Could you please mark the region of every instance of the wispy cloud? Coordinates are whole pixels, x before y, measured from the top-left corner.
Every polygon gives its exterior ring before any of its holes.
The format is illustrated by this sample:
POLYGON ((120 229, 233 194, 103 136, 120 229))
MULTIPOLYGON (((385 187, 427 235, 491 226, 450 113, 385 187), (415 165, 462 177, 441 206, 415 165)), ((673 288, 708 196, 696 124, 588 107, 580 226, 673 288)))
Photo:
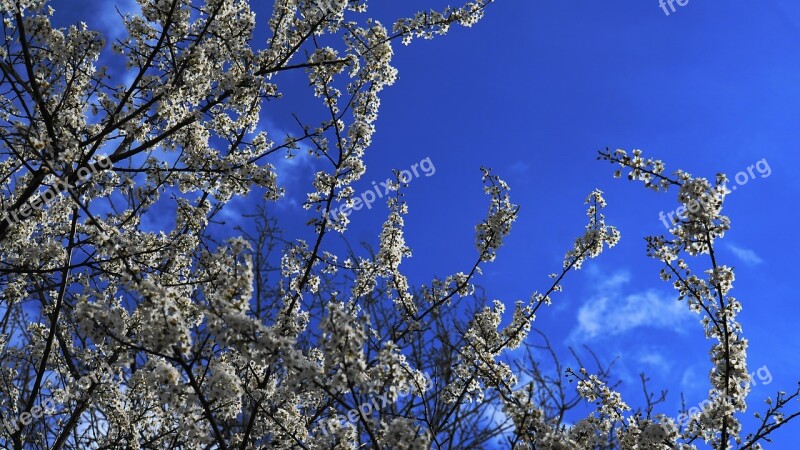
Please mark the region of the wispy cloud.
POLYGON ((527 164, 522 161, 516 161, 510 166, 510 170, 513 172, 518 173, 527 173, 529 169, 529 165, 527 164))
POLYGON ((672 366, 672 362, 665 357, 658 349, 652 348, 640 353, 637 358, 639 363, 640 363, 644 366, 650 367, 656 370, 660 373, 668 373, 672 366))
POLYGON ((728 243, 727 247, 734 255, 745 263, 749 265, 757 265, 763 263, 763 259, 759 256, 752 250, 742 247, 736 245, 732 243, 728 243))
POLYGON ((680 388, 685 393, 696 393, 700 392, 707 387, 708 376, 701 367, 687 366, 685 369, 681 377, 680 388))
POLYGON ((100 2, 96 18, 104 32, 107 38, 113 40, 126 35, 127 31, 122 21, 122 16, 129 13, 135 14, 141 11, 140 6, 133 0, 118 0, 114 2, 100 2))
POLYGON ((614 274, 596 285, 597 292, 578 310, 578 326, 571 332, 570 340, 583 341, 609 336, 620 335, 642 327, 679 330, 692 314, 685 305, 675 300, 675 296, 650 289, 642 292, 624 293, 623 287, 630 281, 629 273, 622 271, 614 274))

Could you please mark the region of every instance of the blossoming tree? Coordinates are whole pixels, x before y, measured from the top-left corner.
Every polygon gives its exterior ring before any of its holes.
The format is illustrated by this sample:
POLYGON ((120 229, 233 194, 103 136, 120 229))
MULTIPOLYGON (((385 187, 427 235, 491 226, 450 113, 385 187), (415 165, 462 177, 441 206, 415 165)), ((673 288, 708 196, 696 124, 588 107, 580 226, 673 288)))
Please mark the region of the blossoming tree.
POLYGON ((761 427, 745 436, 738 421, 747 395, 746 343, 735 317, 742 305, 730 295, 734 271, 717 261, 713 244, 730 226, 721 212, 725 178, 719 175, 714 184, 680 171, 665 176, 662 162, 619 151, 600 154, 655 190, 677 187, 682 204, 701 202, 665 236, 650 238, 648 248, 689 308, 700 313, 706 336, 713 341, 710 406, 683 425, 664 415, 634 413, 607 382, 607 369, 569 371, 554 378, 543 376, 532 352, 526 363, 513 368, 504 357, 509 350, 530 345, 531 323, 569 272, 620 240, 619 232, 604 221, 602 192, 588 195, 588 222, 550 287, 517 304, 506 319, 502 302, 482 306, 473 277, 494 258, 518 213, 504 181, 486 169, 482 174, 489 205, 486 218, 476 226, 476 255, 463 271, 414 289, 400 267, 411 251, 403 239, 404 200, 400 181, 393 187, 378 247, 367 256, 332 252, 331 236, 347 232, 347 215, 328 215, 334 203, 353 201, 353 183, 362 177, 383 89, 395 82, 392 43, 445 34, 452 25, 473 26, 493 0, 476 0, 456 8, 418 13, 387 27, 367 14, 367 0, 275 0, 264 46, 252 45, 257 19, 245 0, 137 0, 141 10, 122 15, 126 34, 107 48, 102 36, 83 25, 60 29, 50 24, 53 11, 44 0, 0 0, 4 38, 0 46, 0 203, 3 213, 0 225, 0 387, 0 443, 11 449, 119 448, 206 449, 484 448, 498 442, 509 448, 693 448, 701 441, 716 449, 753 448, 798 413, 784 412, 799 393, 781 393, 762 415, 761 427), (304 149, 320 164, 305 202, 312 239, 286 239, 263 209, 255 235, 241 228, 238 237, 218 243, 208 227, 231 198, 259 192, 267 203, 283 201, 275 163, 304 149), (281 100, 283 77, 306 76, 325 114, 316 122, 297 120, 299 132, 278 138, 258 127, 264 105, 281 100), (597 410, 584 419, 564 417, 576 401, 553 401, 541 389, 564 389, 561 375, 577 381, 576 397, 597 403, 597 410), (690 272, 683 255, 709 255, 709 266, 702 276, 690 272), (174 226, 155 232, 142 224, 174 211, 174 226), (126 76, 113 75, 123 63, 126 76))

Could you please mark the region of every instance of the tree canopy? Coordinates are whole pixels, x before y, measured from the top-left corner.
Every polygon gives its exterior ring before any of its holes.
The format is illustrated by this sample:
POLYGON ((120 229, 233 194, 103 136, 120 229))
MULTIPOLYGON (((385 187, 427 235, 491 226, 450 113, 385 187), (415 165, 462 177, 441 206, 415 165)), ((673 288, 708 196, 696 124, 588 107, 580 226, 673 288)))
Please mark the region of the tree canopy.
POLYGON ((368 198, 353 185, 364 177, 382 92, 396 81, 392 45, 446 34, 451 26, 473 27, 493 1, 477 0, 456 7, 420 12, 385 25, 368 13, 367 0, 275 0, 270 17, 257 17, 246 0, 138 0, 139 10, 120 14, 126 34, 110 43, 84 23, 60 29, 51 22, 57 12, 43 0, 1 0, 4 40, 0 45, 0 209, 0 311, 3 323, 0 338, 0 441, 9 449, 267 449, 426 449, 430 448, 625 449, 756 448, 769 434, 800 413, 790 410, 800 391, 781 393, 760 416, 764 421, 757 430, 743 431, 740 422, 750 384, 743 331, 735 316, 743 305, 731 295, 734 270, 718 259, 713 247, 731 226, 722 209, 727 179, 722 173, 710 180, 679 170, 668 174, 662 161, 644 157, 641 151, 603 150, 597 155, 654 191, 676 190, 684 214, 676 216, 668 234, 647 239, 648 254, 663 263, 662 278, 671 282, 687 308, 698 313, 711 349, 710 394, 702 410, 676 417, 655 412, 656 396, 641 408, 631 408, 614 389, 612 370, 603 363, 566 370, 552 354, 555 374, 549 372, 532 327, 570 272, 619 242, 621 232, 606 222, 602 190, 587 195, 587 223, 549 285, 509 309, 500 301, 487 302, 474 278, 495 259, 519 212, 505 181, 490 169, 482 169, 487 214, 475 226, 475 257, 459 272, 413 287, 401 267, 412 253, 404 238, 405 188, 415 168, 398 172, 369 198, 388 207, 377 249, 339 251, 330 241, 348 234, 349 214, 368 198), (303 152, 319 162, 304 203, 311 239, 287 235, 264 205, 287 201, 279 179, 283 162, 303 152), (300 94, 317 99, 323 112, 315 122, 294 115, 300 132, 278 136, 259 125, 294 84, 286 81, 302 77, 308 88, 300 94), (262 200, 245 219, 255 224, 256 233, 231 225, 224 241, 210 231, 231 199, 256 192, 262 200), (587 417, 569 415, 578 403, 595 404, 587 417), (152 229, 147 222, 168 215, 170 229, 152 229), (258 23, 267 25, 266 41, 253 38, 258 23))

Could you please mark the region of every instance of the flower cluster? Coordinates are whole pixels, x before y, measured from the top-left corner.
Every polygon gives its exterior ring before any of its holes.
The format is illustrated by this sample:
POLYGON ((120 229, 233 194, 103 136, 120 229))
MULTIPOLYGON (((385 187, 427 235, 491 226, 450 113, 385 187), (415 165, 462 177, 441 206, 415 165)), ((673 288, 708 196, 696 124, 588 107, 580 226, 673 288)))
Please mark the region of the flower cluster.
POLYGON ((730 219, 722 214, 722 206, 726 192, 724 174, 717 174, 713 187, 706 179, 693 177, 684 171, 676 171, 673 178, 663 175, 664 164, 657 160, 643 160, 639 150, 635 150, 631 158, 623 149, 613 152, 600 152, 600 157, 630 169, 630 179, 644 181, 647 187, 652 187, 653 176, 661 188, 678 187, 678 200, 689 211, 685 219, 678 221, 670 231, 671 237, 655 236, 648 238, 648 254, 664 263, 661 275, 663 280, 672 280, 681 300, 687 300, 690 309, 702 315, 701 321, 706 337, 715 341, 711 349, 712 368, 709 377, 712 388, 709 397, 710 406, 695 414, 681 435, 685 439, 699 438, 713 446, 723 448, 732 440, 740 441, 741 424, 735 414, 746 409, 745 398, 750 390, 746 359, 747 340, 742 336, 742 329, 735 317, 742 307, 741 303, 730 295, 734 279, 733 268, 718 264, 714 251, 714 243, 729 229, 730 219), (710 268, 704 271, 706 277, 695 275, 681 253, 693 256, 704 254, 710 255, 710 268))
POLYGON ((590 205, 586 213, 589 218, 589 222, 586 226, 586 231, 583 236, 576 239, 574 246, 566 255, 564 261, 564 267, 574 267, 578 270, 587 257, 593 258, 599 255, 602 251, 605 243, 610 248, 617 244, 620 239, 620 232, 613 226, 609 226, 605 224, 605 216, 598 211, 605 207, 606 203, 600 190, 595 190, 586 197, 585 203, 590 205))

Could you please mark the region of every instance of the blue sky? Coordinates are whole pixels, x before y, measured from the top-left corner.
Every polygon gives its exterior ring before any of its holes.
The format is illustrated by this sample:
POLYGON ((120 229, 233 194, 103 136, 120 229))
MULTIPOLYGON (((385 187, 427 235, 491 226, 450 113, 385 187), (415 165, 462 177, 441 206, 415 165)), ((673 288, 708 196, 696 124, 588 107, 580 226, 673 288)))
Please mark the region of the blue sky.
MULTIPOLYGON (((796 277, 789 260, 799 247, 791 231, 798 217, 795 206, 798 190, 793 172, 798 166, 798 48, 800 3, 785 1, 690 2, 667 17, 655 1, 499 2, 473 31, 456 30, 444 40, 420 43, 408 51, 398 50, 399 84, 385 96, 373 166, 401 166, 429 154, 437 164, 438 175, 410 186, 409 239, 415 251, 413 267, 421 276, 448 273, 471 258, 472 224, 484 208, 477 180, 477 167, 484 163, 505 176, 512 187, 512 199, 523 207, 513 233, 482 281, 490 298, 527 299, 531 291, 546 286, 546 274, 557 269, 563 254, 583 226, 583 197, 596 186, 606 192, 608 220, 622 231, 622 243, 569 278, 554 307, 539 314, 536 324, 556 342, 589 345, 606 359, 621 356, 617 367, 624 382, 621 392, 635 405, 641 398, 636 374, 643 369, 652 377, 651 388, 668 388, 673 406, 683 391, 689 405, 697 404, 707 394, 708 346, 695 319, 682 317, 670 285, 658 280, 659 263, 645 257, 643 236, 664 232, 657 213, 676 208, 675 193, 657 194, 642 189, 641 184, 611 179, 612 165, 594 160, 598 148, 641 148, 648 156, 661 158, 670 170, 680 168, 699 176, 713 177, 718 170, 732 175, 765 158, 772 170, 769 177, 750 180, 729 197, 725 210, 732 220, 732 229, 721 242, 722 261, 737 268, 734 295, 745 304, 740 317, 750 342, 749 361, 751 371, 766 365, 774 380, 768 385, 754 384, 750 404, 762 408, 761 399, 780 389, 790 390, 800 376, 800 339, 795 331, 798 308, 792 283, 796 277), (588 333, 580 318, 602 318, 601 331, 588 333), (628 316, 614 315, 620 307, 628 316)), ((776 434, 773 448, 793 448, 800 435, 797 423, 776 434)))
MULTIPOLYGON (((794 204, 798 191, 793 172, 798 166, 798 48, 800 3, 785 1, 690 2, 667 17, 655 1, 497 2, 477 28, 397 52, 401 81, 385 98, 376 147, 392 157, 373 154, 375 166, 403 164, 429 153, 437 164, 437 176, 410 186, 409 238, 415 251, 413 267, 424 275, 448 273, 471 257, 472 224, 483 209, 476 170, 481 163, 495 168, 512 186, 512 199, 523 207, 513 233, 482 281, 490 298, 526 299, 532 290, 546 286, 546 274, 557 269, 564 252, 583 226, 583 197, 596 186, 606 192, 608 222, 619 226, 623 242, 568 279, 564 294, 535 322, 555 342, 589 345, 607 360, 620 356, 617 368, 623 380, 622 393, 635 405, 641 397, 636 374, 643 369, 652 377, 651 388, 669 388, 673 407, 684 392, 688 405, 695 405, 707 395, 708 345, 696 320, 683 318, 670 285, 658 280, 659 263, 645 257, 643 236, 664 232, 657 213, 677 207, 674 193, 656 194, 642 189, 641 184, 611 179, 612 166, 595 160, 595 151, 604 147, 641 148, 648 156, 662 158, 670 170, 680 168, 699 176, 713 177, 718 170, 732 175, 766 157, 772 171, 769 177, 750 180, 729 197, 725 210, 732 220, 732 229, 721 242, 722 260, 736 268, 735 296, 745 304, 740 317, 750 344, 750 371, 766 365, 774 380, 768 385, 754 384, 749 404, 762 408, 761 399, 780 389, 791 390, 800 375, 798 354, 796 272, 788 262, 799 246, 792 233, 798 217, 794 204), (587 332, 579 319, 600 318, 607 324, 599 333, 587 332), (615 317, 618 308, 631 314, 615 317), (407 99, 426 99, 415 106, 407 99)), ((800 435, 797 423, 776 434, 772 448, 793 448, 800 435)))
MULTIPOLYGON (((719 244, 722 263, 736 267, 735 295, 745 306, 740 318, 750 342, 749 370, 767 366, 773 381, 754 385, 749 403, 761 411, 762 399, 780 389, 790 391, 800 377, 797 293, 792 285, 798 275, 791 261, 800 246, 795 236, 798 190, 793 171, 800 167, 798 120, 800 116, 800 3, 789 0, 707 2, 692 0, 667 16, 655 0, 497 1, 473 29, 454 28, 446 37, 395 46, 395 65, 400 72, 398 83, 383 93, 378 131, 366 158, 368 172, 357 186, 364 189, 429 156, 437 173, 413 180, 407 190, 407 239, 415 255, 403 265, 415 285, 468 268, 475 257, 474 228, 488 206, 481 189, 479 166, 490 166, 511 185, 512 200, 521 206, 519 218, 498 257, 477 281, 491 298, 510 304, 548 286, 547 274, 560 269, 564 254, 585 226, 583 200, 594 187, 605 191, 607 221, 620 229, 623 242, 569 277, 553 306, 540 311, 536 323, 559 347, 588 345, 607 361, 620 356, 616 367, 624 397, 634 405, 642 404, 637 372, 644 370, 651 376, 650 388, 671 391, 664 412, 675 412, 683 392, 690 407, 701 401, 708 391, 709 348, 696 317, 688 315, 669 284, 658 279, 659 263, 645 256, 644 236, 665 232, 657 213, 676 208, 676 192, 656 194, 638 184, 612 178, 613 166, 596 160, 596 151, 606 147, 644 150, 646 156, 663 159, 669 171, 679 168, 710 179, 717 171, 733 175, 764 159, 772 170, 768 177, 754 176, 728 198, 724 211, 732 218, 732 229, 719 244)), ((309 214, 300 208, 313 168, 299 160, 282 176, 288 195, 279 210, 281 223, 297 237, 309 236, 302 226, 309 214)), ((348 240, 375 243, 386 209, 376 207, 353 214, 348 240)), ((53 3, 58 13, 107 31, 115 21, 90 14, 95 2, 60 0, 53 3)), ((313 107, 306 99, 265 109, 265 128, 287 130, 294 122, 282 112, 313 107)), ((370 6, 378 16, 392 17, 443 2, 374 0, 370 6)), ((800 439, 800 427, 795 423, 775 434, 773 449, 787 449, 800 439)), ((231 218, 248 209, 250 200, 235 200, 228 210, 231 218)), ((697 260, 694 269, 706 269, 707 260, 697 260)), ((259 5, 260 19, 267 15, 259 5)))

